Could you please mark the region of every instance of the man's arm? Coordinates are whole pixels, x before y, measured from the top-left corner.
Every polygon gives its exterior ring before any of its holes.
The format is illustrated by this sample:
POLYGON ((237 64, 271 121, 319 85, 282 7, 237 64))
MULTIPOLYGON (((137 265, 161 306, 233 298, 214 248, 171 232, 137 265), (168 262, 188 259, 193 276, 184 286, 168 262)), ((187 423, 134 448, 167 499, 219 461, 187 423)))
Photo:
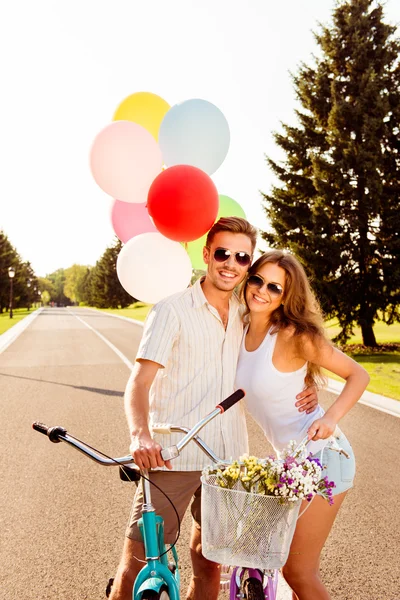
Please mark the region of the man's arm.
POLYGON ((126 387, 124 398, 125 411, 131 438, 130 451, 134 459, 137 466, 141 469, 146 469, 166 466, 167 468, 172 469, 170 461, 164 462, 161 456, 161 446, 152 439, 149 427, 149 393, 151 386, 158 371, 162 366, 155 362, 148 360, 141 360, 136 362, 126 387))

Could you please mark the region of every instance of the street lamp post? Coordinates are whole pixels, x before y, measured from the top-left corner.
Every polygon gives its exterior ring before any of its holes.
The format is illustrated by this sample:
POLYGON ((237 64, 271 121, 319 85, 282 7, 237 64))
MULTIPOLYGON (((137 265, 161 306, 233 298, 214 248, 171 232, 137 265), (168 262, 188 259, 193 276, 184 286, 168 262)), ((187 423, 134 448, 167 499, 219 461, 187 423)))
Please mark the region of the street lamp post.
POLYGON ((30 295, 31 281, 32 280, 28 279, 26 284, 28 289, 27 298, 27 305, 28 303, 27 309, 29 313, 30 310, 30 295))
POLYGON ((15 270, 12 266, 8 268, 8 273, 10 280, 10 296, 9 313, 9 317, 13 319, 13 309, 12 311, 13 305, 13 279, 15 275, 15 270))

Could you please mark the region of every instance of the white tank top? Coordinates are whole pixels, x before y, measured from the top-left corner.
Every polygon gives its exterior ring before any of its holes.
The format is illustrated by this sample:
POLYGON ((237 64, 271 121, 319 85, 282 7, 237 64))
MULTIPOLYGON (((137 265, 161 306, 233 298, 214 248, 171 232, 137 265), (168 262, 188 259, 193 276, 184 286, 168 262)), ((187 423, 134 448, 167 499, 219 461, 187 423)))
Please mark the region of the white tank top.
MULTIPOLYGON (((281 452, 292 439, 300 443, 307 434, 307 430, 313 422, 324 414, 324 410, 319 405, 313 413, 300 412, 295 405, 297 396, 305 387, 305 378, 307 370, 307 363, 296 371, 284 373, 277 370, 274 366, 272 360, 277 334, 267 333, 261 345, 254 351, 247 351, 245 347, 245 341, 248 325, 244 331, 239 357, 235 385, 235 389, 242 388, 246 393, 245 400, 247 408, 252 416, 262 429, 276 452, 281 452)), ((308 444, 307 448, 313 453, 320 451, 326 444, 328 440, 319 440, 308 444)))

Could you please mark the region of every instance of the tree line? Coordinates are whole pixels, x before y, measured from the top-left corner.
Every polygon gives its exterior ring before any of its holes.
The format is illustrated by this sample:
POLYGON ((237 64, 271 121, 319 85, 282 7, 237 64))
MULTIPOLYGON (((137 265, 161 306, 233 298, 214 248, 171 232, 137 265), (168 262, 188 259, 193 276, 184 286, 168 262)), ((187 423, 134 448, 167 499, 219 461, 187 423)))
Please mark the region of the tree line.
POLYGON ((13 307, 17 308, 22 307, 30 308, 33 303, 38 301, 40 292, 38 279, 35 274, 29 262, 24 262, 5 234, 0 230, 0 314, 5 310, 9 310, 10 300, 10 282, 9 271, 10 267, 14 269, 15 275, 13 278, 13 307))
POLYGON ((100 308, 123 308, 136 301, 122 287, 118 279, 116 271, 116 261, 122 246, 121 242, 116 239, 112 245, 107 248, 94 267, 75 264, 65 270, 61 268, 43 277, 36 276, 29 262, 23 262, 4 232, 0 232, 0 313, 9 309, 10 297, 10 284, 8 272, 9 267, 14 267, 15 275, 13 282, 13 308, 29 308, 34 304, 39 302, 44 305, 66 306, 83 304, 100 308))

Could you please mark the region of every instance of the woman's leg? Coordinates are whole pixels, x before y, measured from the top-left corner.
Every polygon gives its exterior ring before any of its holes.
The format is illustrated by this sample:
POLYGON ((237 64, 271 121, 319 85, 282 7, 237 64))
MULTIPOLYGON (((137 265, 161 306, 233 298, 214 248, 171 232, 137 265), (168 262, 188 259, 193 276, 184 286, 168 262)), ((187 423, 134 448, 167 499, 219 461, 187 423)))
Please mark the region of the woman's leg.
MULTIPOLYGON (((319 562, 322 549, 331 529, 336 516, 347 492, 334 496, 334 503, 331 507, 326 500, 319 496, 315 497, 310 505, 298 521, 292 542, 288 559, 282 570, 283 576, 293 591, 293 600, 330 600, 329 595, 319 576, 319 562)), ((303 502, 300 513, 308 503, 303 502)))

